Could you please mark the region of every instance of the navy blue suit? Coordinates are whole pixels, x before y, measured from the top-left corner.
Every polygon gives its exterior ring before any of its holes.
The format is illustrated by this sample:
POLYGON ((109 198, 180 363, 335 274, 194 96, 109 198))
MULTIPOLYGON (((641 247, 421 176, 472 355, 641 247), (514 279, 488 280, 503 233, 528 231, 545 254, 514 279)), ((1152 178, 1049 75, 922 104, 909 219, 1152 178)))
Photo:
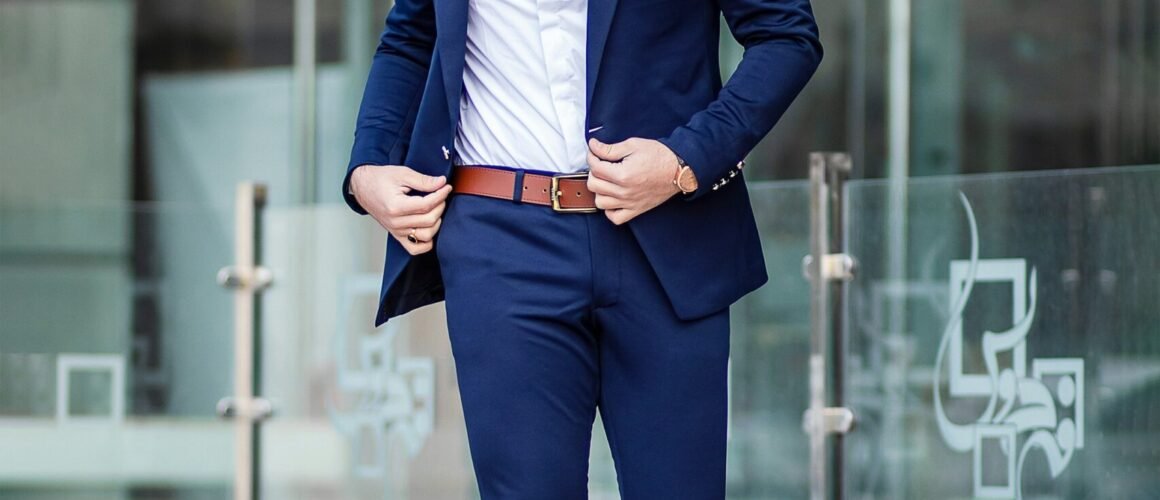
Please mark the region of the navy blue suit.
MULTIPOLYGON (((724 495, 725 364, 728 354, 728 305, 767 281, 761 247, 739 163, 774 125, 814 72, 823 54, 808 0, 588 0, 586 131, 607 144, 638 136, 660 140, 693 167, 700 188, 690 196, 678 196, 618 228, 599 215, 555 214, 541 207, 453 194, 434 251, 412 257, 389 236, 377 324, 424 305, 447 299, 448 321, 476 468, 484 498, 581 498, 593 408, 601 407, 626 498, 716 498, 724 495), (739 67, 723 87, 720 78, 718 46, 721 13, 745 51, 739 67)), ((396 0, 373 62, 358 119, 355 141, 342 192, 353 210, 366 213, 347 191, 351 170, 361 165, 405 165, 430 176, 450 175, 465 57, 467 0, 396 0)), ((544 166, 512 165, 526 170, 544 166)))
MULTIPOLYGON (((743 181, 736 177, 715 192, 711 186, 735 173, 734 167, 766 135, 815 71, 822 53, 808 0, 589 0, 587 63, 589 109, 586 129, 601 128, 593 134, 607 144, 635 136, 662 140, 694 169, 700 187, 690 200, 675 199, 630 222, 678 315, 686 320, 719 311, 765 282, 766 276, 758 236, 743 181), (743 59, 726 86, 721 86, 718 53, 720 12, 745 50, 743 59)), ((398 0, 390 15, 371 69, 357 123, 356 137, 342 192, 354 211, 365 213, 346 189, 350 170, 361 165, 406 165, 427 175, 448 175, 452 164, 441 148, 453 148, 465 52, 467 0, 398 0)), ((433 255, 411 257, 390 237, 377 324, 418 307, 444 299, 438 263, 433 255)))

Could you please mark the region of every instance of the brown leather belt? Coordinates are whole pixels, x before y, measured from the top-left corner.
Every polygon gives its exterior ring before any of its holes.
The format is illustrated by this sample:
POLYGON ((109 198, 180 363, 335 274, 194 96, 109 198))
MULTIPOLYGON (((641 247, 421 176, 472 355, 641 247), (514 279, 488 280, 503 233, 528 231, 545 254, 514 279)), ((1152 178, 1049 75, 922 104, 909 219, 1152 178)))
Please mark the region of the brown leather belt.
POLYGON ((588 173, 573 174, 545 175, 522 171, 472 165, 454 166, 451 177, 453 193, 475 195, 552 207, 554 211, 564 213, 587 213, 596 212, 595 196, 587 187, 588 173))

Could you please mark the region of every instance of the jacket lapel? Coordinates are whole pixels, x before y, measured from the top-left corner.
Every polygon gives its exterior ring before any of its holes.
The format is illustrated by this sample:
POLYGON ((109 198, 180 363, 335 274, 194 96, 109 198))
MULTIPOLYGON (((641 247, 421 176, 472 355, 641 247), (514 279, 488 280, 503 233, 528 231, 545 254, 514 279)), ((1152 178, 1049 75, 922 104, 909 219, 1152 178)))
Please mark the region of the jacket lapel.
POLYGON ((437 49, 443 72, 443 82, 453 131, 458 121, 459 99, 462 87, 465 59, 468 0, 435 0, 437 39, 437 49))
POLYGON ((587 105, 589 112, 592 107, 593 93, 599 70, 601 66, 605 45, 609 32, 611 23, 617 4, 617 0, 588 0, 588 15, 586 57, 586 87, 587 105))

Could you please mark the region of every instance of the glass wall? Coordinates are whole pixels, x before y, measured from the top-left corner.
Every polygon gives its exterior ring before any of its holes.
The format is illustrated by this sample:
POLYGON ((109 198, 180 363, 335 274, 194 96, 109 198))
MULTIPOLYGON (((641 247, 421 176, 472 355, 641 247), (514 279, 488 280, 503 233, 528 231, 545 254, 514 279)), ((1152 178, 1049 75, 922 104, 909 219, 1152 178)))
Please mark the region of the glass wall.
MULTIPOLYGON (((229 498, 234 480, 232 427, 214 416, 214 405, 233 391, 232 304, 214 280, 219 268, 232 262, 234 186, 243 179, 263 182, 271 193, 260 240, 275 285, 263 294, 260 392, 274 403, 275 416, 263 425, 261 485, 268 498, 472 498, 475 494, 441 308, 432 306, 377 330, 370 326, 384 241, 381 229, 340 205, 338 189, 366 71, 391 0, 0 0, 0 450, 0 492, 0 498, 229 498)), ((747 171, 772 282, 734 306, 728 494, 737 500, 807 497, 807 449, 800 416, 807 403, 808 287, 799 263, 808 250, 807 152, 850 151, 855 175, 847 192, 848 250, 863 267, 848 291, 847 399, 858 415, 857 429, 846 442, 845 492, 860 498, 1005 496, 1015 476, 1028 496, 1060 498, 1148 496, 1155 489, 1155 353, 1156 251, 1156 167, 1096 168, 1160 164, 1160 0, 929 0, 813 2, 827 54, 816 77, 769 137, 752 152, 747 171), (1027 320, 1021 360, 1001 348, 989 358, 982 346, 986 330, 998 336, 1027 320), (958 359, 938 354, 952 318, 960 318, 958 359), (1051 394, 1053 426, 1024 407, 1044 400, 1040 385, 1051 394), (973 242, 980 248, 969 302, 963 284, 973 242), (1004 427, 1013 415, 1032 415, 1035 427, 1004 427), (1082 360, 1082 370, 1060 374, 1058 360, 1082 360), (947 441, 969 427, 978 442, 947 441), (1060 456, 1046 459, 1047 439, 1047 431, 1060 456)), ((597 425, 590 473, 592 498, 616 498, 615 473, 597 425)), ((742 53, 725 30, 721 46, 726 77, 742 53)))
POLYGON ((0 445, 0 498, 91 499, 150 498, 225 498, 233 481, 233 430, 214 415, 217 399, 232 392, 232 338, 227 328, 230 309, 229 295, 213 282, 219 266, 231 262, 232 222, 223 211, 182 204, 90 203, 8 206, 0 214, 0 445))
MULTIPOLYGON (((806 155, 811 151, 849 151, 854 159, 854 178, 886 177, 895 158, 907 158, 906 174, 914 176, 1147 164, 1160 162, 1160 6, 1158 0, 1032 0, 1017 2, 997 0, 848 0, 840 2, 813 2, 826 53, 820 70, 777 127, 752 154, 754 169, 748 174, 761 179, 806 178, 806 155), (892 50, 904 50, 905 68, 892 67, 889 58, 892 50), (892 129, 892 107, 896 105, 909 123, 892 129), (890 150, 892 135, 902 136, 904 150, 890 150), (908 45, 899 49, 899 33, 908 45)), ((723 48, 727 60, 737 61, 741 49, 725 34, 723 48)))
POLYGON ((1160 166, 933 178, 909 181, 904 204, 890 204, 892 188, 884 181, 854 181, 847 186, 847 252, 860 263, 857 278, 847 287, 844 397, 858 417, 857 429, 846 438, 845 488, 853 498, 1145 498, 1160 490, 1156 450, 1160 442, 1160 314, 1155 306, 1160 297, 1160 166), (902 239, 892 240, 880 229, 896 207, 906 212, 907 228, 902 239), (901 256, 903 272, 892 273, 890 261, 901 256))
MULTIPOLYGON (((370 321, 378 300, 382 239, 377 225, 367 218, 351 217, 343 203, 311 206, 271 207, 266 213, 263 232, 264 262, 274 273, 275 283, 262 300, 262 393, 274 402, 277 416, 264 426, 263 490, 274 498, 400 498, 433 499, 472 498, 476 495, 442 305, 427 307, 375 330, 370 321)), ((780 279, 744 300, 734 311, 729 472, 730 499, 800 498, 806 495, 805 435, 800 430, 805 389, 803 352, 808 340, 808 284, 800 275, 801 258, 807 250, 808 218, 797 216, 808 211, 807 186, 803 181, 754 185, 754 198, 767 251, 767 265, 780 279)), ((594 434, 590 474, 591 498, 618 498, 612 459, 598 421, 594 434)))

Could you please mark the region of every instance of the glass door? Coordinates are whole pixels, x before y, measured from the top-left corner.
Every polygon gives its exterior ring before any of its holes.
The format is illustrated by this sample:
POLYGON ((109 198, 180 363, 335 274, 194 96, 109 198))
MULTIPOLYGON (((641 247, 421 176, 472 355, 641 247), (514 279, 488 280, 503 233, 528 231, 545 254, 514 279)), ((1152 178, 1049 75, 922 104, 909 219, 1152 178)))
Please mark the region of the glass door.
POLYGON ((939 177, 907 180, 902 190, 888 181, 853 181, 845 189, 845 252, 857 260, 858 272, 843 293, 843 399, 858 418, 854 431, 844 436, 842 485, 849 498, 1146 498, 1159 491, 1160 445, 1160 240, 1160 166, 1145 166, 1037 173, 939 177), (903 220, 901 231, 887 228, 903 220))

